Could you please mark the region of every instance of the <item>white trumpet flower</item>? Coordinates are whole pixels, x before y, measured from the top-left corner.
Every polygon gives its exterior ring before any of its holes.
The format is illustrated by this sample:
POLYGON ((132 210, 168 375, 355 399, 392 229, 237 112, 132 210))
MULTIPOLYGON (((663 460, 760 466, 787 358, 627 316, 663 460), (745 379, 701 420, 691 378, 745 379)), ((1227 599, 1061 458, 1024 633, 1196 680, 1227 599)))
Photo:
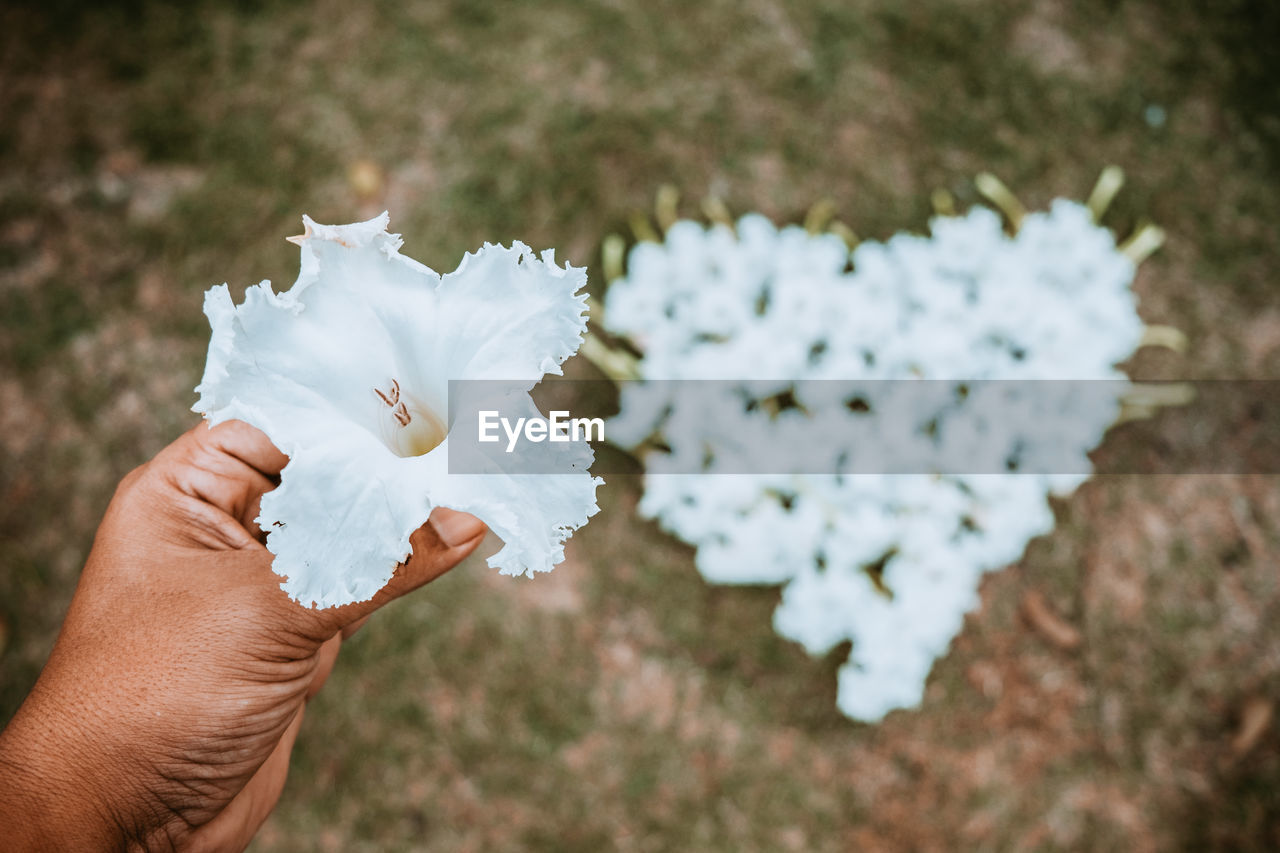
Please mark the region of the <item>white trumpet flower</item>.
POLYGON ((410 535, 439 505, 476 515, 504 540, 504 547, 488 561, 507 575, 548 571, 563 558, 563 541, 597 511, 594 479, 578 461, 568 473, 533 476, 449 473, 449 380, 498 379, 517 382, 527 392, 546 374, 561 374, 560 364, 579 349, 585 329, 585 269, 556 266, 553 249, 537 257, 521 242, 509 248, 489 244, 466 256, 455 271, 443 276, 399 253, 401 238, 386 231, 387 213, 366 222, 342 226, 320 225, 304 216, 300 274, 291 289, 276 294, 267 280, 249 289, 241 306, 234 305, 225 283, 207 291, 204 306, 213 335, 195 409, 212 424, 238 418, 262 430, 289 458, 278 488, 264 496, 258 521, 287 594, 302 604, 322 608, 370 599, 411 553, 410 535))

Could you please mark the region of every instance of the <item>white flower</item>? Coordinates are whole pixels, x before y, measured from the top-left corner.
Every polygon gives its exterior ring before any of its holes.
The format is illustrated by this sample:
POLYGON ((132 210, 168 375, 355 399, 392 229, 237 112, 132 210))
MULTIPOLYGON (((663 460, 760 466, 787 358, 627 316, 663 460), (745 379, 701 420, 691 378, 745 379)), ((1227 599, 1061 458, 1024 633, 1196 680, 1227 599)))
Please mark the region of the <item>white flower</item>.
MULTIPOLYGON (((628 257, 628 271, 606 294, 605 323, 641 348, 640 374, 650 380, 768 380, 751 386, 755 398, 789 388, 830 441, 798 447, 812 461, 815 444, 850 471, 921 467, 921 460, 970 460, 974 470, 999 470, 1014 450, 1029 468, 1055 470, 1045 455, 1070 450, 1073 471, 1090 471, 1088 454, 1117 416, 1127 377, 1113 366, 1138 348, 1143 329, 1130 287, 1135 267, 1082 205, 1058 200, 1049 212, 1027 215, 1017 235, 1007 237, 998 216, 986 209, 932 221, 932 237, 898 235, 883 243, 865 242, 851 254, 837 237, 775 226, 757 214, 744 215, 733 229, 682 221, 671 226, 662 244, 640 243, 628 257), (826 392, 852 388, 857 381, 912 378, 943 380, 1034 379, 1113 380, 1089 386, 1094 400, 1023 394, 1015 384, 967 389, 963 402, 912 410, 927 398, 898 383, 867 382, 863 398, 880 417, 868 420, 826 392), (845 379, 838 385, 800 380, 845 379), (902 434, 883 435, 886 423, 902 434)), ((871 721, 920 701, 933 660, 944 653, 976 600, 981 575, 1018 559, 1029 540, 1053 527, 1047 495, 1070 492, 1086 474, 718 475, 714 472, 751 470, 752 461, 718 456, 699 469, 708 447, 753 453, 766 446, 774 460, 797 448, 791 417, 748 407, 728 382, 718 386, 625 385, 620 414, 610 428, 611 439, 633 447, 658 429, 672 453, 649 453, 641 512, 697 548, 697 566, 708 582, 786 585, 773 624, 816 655, 852 639, 851 655, 839 675, 838 705, 850 717, 871 721), (703 476, 670 476, 705 469, 703 476)))
POLYGON ((321 608, 370 599, 411 551, 410 536, 438 505, 472 513, 504 540, 505 547, 488 561, 507 575, 547 571, 563 558, 563 541, 597 511, 594 480, 583 469, 560 475, 514 476, 448 473, 449 379, 515 379, 526 392, 577 350, 585 330, 585 270, 558 266, 550 249, 537 259, 525 245, 484 246, 443 277, 399 252, 400 237, 386 232, 387 215, 346 227, 318 225, 305 216, 300 275, 291 289, 275 294, 267 280, 248 290, 244 303, 235 307, 225 284, 208 290, 204 306, 214 331, 195 409, 212 423, 238 418, 260 428, 290 458, 278 487, 263 498, 259 520, 285 590, 298 602, 321 608))

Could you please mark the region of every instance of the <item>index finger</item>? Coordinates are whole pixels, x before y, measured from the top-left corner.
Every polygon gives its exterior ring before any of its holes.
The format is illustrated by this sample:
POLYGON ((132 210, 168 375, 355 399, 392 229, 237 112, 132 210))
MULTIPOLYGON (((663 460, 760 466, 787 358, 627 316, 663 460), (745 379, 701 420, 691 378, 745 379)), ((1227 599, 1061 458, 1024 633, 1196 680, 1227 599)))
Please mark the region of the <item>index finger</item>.
POLYGON ((159 453, 146 467, 146 480, 169 495, 163 498, 164 505, 176 511, 185 508, 179 515, 186 520, 175 529, 180 539, 197 529, 217 533, 212 537, 201 538, 202 543, 218 542, 221 547, 242 547, 246 535, 259 541, 264 538, 256 523, 262 496, 279 485, 279 475, 289 458, 275 448, 265 434, 244 422, 229 421, 210 428, 204 424, 196 425, 159 453), (180 497, 165 491, 176 490, 180 497))
POLYGON ((262 431, 242 421, 230 420, 205 430, 193 429, 194 438, 202 443, 209 443, 212 448, 240 460, 269 478, 277 478, 289 460, 288 456, 281 452, 262 431))

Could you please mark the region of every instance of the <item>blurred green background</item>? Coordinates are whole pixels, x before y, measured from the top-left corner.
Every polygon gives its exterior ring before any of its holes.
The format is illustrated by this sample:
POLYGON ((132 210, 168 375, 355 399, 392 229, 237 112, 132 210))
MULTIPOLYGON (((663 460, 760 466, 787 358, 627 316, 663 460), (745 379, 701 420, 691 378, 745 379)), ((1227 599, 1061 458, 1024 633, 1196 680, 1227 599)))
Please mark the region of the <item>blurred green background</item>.
MULTIPOLYGON (((863 238, 925 228, 935 187, 973 203, 972 175, 992 169, 1032 208, 1060 195, 1083 199, 1102 165, 1121 164, 1130 180, 1107 221, 1123 233, 1148 216, 1169 230, 1169 245, 1143 266, 1136 284, 1145 321, 1179 326, 1192 341, 1187 355, 1144 351, 1130 366, 1140 377, 1262 377, 1280 373, 1279 6, 1273 2, 754 0, 747 2, 230 2, 82 4, 56 0, 0 10, 0 722, 10 718, 44 661, 113 484, 187 427, 207 341, 201 291, 226 280, 236 296, 264 277, 285 287, 296 274, 299 215, 343 223, 388 209, 410 255, 444 272, 482 242, 520 239, 598 272, 598 243, 665 183, 791 222, 824 195, 863 238)), ((983 585, 983 606, 932 673, 923 707, 866 727, 836 714, 834 672, 845 651, 814 661, 770 629, 776 590, 707 587, 694 570, 691 551, 633 517, 640 484, 620 477, 601 491, 603 513, 573 539, 565 565, 535 582, 494 577, 478 559, 383 613, 350 642, 329 685, 309 711, 284 799, 255 844, 254 851, 476 850, 1273 849, 1280 844, 1280 737, 1270 719, 1280 691, 1280 486, 1269 477, 1108 477, 1057 503, 1058 528, 983 585), (1082 637, 1076 647, 1055 646, 1037 598, 1082 637)))

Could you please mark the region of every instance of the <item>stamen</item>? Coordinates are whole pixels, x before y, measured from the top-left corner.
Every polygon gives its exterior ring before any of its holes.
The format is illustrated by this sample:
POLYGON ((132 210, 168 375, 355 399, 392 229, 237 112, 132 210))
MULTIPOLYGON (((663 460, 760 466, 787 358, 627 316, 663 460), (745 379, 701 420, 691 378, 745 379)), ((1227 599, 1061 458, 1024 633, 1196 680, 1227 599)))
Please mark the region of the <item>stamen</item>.
POLYGON ((386 391, 375 386, 372 390, 387 408, 394 423, 384 417, 380 419, 382 441, 394 452, 402 457, 424 455, 440 444, 447 435, 447 427, 430 409, 425 407, 410 394, 403 394, 398 379, 388 379, 386 391))
POLYGON ((375 394, 390 408, 394 408, 400 401, 400 387, 397 380, 393 378, 391 381, 391 387, 389 392, 385 393, 376 387, 373 389, 375 394))

